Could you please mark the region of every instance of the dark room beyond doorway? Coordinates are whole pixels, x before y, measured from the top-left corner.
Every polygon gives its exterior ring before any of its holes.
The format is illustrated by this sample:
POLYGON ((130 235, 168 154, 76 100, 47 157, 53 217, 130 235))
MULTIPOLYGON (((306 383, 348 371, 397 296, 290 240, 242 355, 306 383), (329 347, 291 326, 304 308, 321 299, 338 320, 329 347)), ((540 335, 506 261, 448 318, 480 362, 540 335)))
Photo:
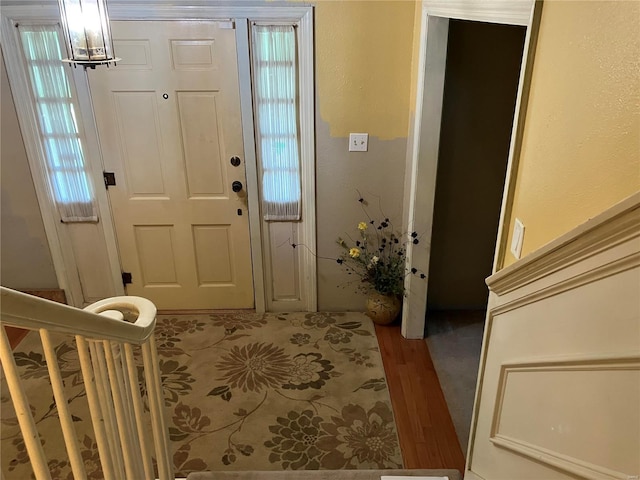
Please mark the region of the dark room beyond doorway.
POLYGON ((488 290, 483 280, 491 274, 499 219, 525 34, 525 27, 455 20, 449 22, 448 45, 432 239, 431 244, 427 305, 429 310, 473 310, 486 308, 488 290))

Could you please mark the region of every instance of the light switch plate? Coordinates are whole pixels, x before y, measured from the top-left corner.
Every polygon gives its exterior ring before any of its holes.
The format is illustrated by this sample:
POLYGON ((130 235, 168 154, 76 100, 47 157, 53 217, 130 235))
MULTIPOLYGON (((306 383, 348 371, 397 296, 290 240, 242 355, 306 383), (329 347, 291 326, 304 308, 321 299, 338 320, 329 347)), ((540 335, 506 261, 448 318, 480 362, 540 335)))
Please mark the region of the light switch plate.
POLYGON ((515 258, 520 259, 523 244, 524 232, 525 228, 522 222, 517 218, 516 218, 514 223, 514 227, 512 241, 510 249, 515 258))
POLYGON ((350 133, 349 138, 349 151, 356 152, 358 151, 362 152, 366 152, 368 149, 368 133, 350 133))

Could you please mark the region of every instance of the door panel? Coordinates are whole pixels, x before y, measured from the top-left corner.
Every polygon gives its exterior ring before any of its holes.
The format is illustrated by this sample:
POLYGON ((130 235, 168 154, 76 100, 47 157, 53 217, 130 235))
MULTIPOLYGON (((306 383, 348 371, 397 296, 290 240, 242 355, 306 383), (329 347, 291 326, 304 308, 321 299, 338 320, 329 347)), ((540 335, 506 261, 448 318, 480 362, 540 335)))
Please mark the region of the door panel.
POLYGON ((183 142, 183 155, 187 177, 187 189, 190 197, 224 195, 224 183, 225 177, 222 170, 222 162, 216 93, 212 92, 177 92, 177 98, 180 124, 183 142))
POLYGON ((198 225, 193 227, 194 248, 198 273, 198 281, 200 285, 211 284, 232 284, 237 274, 234 270, 233 260, 234 253, 232 249, 231 233, 229 225, 198 225), (210 248, 210 245, 217 245, 215 249, 210 248))
POLYGON ((130 195, 134 196, 155 195, 161 195, 165 193, 164 181, 161 161, 162 157, 162 136, 155 96, 155 92, 112 92, 115 105, 115 119, 117 123, 123 166, 130 195))
POLYGON ((89 79, 106 171, 115 171, 117 185, 108 188, 118 240, 122 269, 132 273, 133 284, 127 286, 127 294, 150 298, 160 309, 253 308, 253 292, 246 193, 231 191, 231 183, 237 180, 246 183, 244 164, 234 168, 228 160, 234 156, 244 158, 234 30, 221 28, 214 22, 112 22, 115 48, 124 59, 115 68, 90 70, 89 79))
POLYGON ((136 246, 136 252, 138 256, 140 264, 141 282, 144 286, 159 285, 167 285, 178 286, 178 282, 174 244, 174 229, 173 225, 159 225, 155 226, 147 225, 136 225, 134 227, 136 246), (161 257, 164 261, 156 261, 161 257))

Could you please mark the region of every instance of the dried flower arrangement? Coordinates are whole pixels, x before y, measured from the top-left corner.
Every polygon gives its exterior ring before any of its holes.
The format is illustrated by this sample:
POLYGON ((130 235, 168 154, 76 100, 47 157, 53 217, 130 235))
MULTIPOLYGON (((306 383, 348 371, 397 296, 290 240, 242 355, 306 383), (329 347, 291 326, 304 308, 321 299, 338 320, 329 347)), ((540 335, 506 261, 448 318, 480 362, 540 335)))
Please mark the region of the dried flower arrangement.
POLYGON ((339 237, 337 241, 344 251, 336 260, 338 264, 342 265, 349 274, 359 276, 361 280, 357 288, 366 293, 373 289, 383 295, 400 296, 404 294, 404 280, 407 275, 412 274, 425 278, 425 274, 414 268, 406 268, 406 246, 410 241, 413 245, 420 243, 417 232, 398 234, 387 216, 379 221, 372 219, 367 210, 367 202, 360 196, 359 201, 368 220, 359 222, 357 226, 358 238, 347 241, 339 237))

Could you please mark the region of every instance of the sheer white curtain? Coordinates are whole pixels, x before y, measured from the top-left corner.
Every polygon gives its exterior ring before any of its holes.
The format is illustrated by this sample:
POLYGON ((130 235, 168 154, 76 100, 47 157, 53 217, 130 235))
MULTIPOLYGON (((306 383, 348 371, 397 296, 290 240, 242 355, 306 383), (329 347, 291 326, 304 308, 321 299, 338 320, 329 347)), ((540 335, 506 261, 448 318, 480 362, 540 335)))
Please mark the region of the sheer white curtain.
POLYGON ((256 120, 256 137, 258 154, 262 175, 262 206, 264 219, 270 221, 293 221, 300 220, 301 202, 301 190, 299 148, 297 66, 296 35, 295 28, 291 25, 252 25, 253 54, 252 58, 256 120))
POLYGON ((63 222, 94 222, 98 220, 94 196, 84 163, 84 156, 77 122, 75 106, 70 83, 63 63, 58 33, 56 25, 20 25, 18 26, 31 86, 37 109, 40 133, 46 157, 49 185, 59 210, 63 222))

